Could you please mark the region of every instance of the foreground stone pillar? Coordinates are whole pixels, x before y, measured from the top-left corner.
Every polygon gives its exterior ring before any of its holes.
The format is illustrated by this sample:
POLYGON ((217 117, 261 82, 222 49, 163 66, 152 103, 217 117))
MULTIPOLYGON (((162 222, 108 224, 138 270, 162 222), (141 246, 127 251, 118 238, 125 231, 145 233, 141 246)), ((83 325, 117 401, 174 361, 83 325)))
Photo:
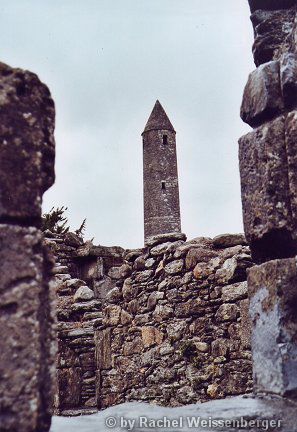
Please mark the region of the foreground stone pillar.
POLYGON ((47 87, 39 81, 37 76, 29 72, 11 68, 0 63, 0 260, 1 264, 0 281, 0 326, 1 330, 0 349, 0 432, 43 432, 49 430, 51 417, 52 393, 52 380, 54 372, 54 340, 52 326, 54 318, 51 306, 52 300, 48 282, 52 264, 43 245, 41 231, 40 233, 42 193, 54 183, 54 105, 47 87))
POLYGON ((290 397, 297 396, 297 269, 295 257, 290 259, 274 260, 255 267, 249 270, 248 280, 250 300, 250 309, 253 326, 252 340, 253 352, 253 364, 254 386, 256 391, 262 393, 268 392, 290 397))
POLYGON ((250 74, 244 93, 241 109, 241 118, 255 129, 239 140, 239 155, 244 227, 246 237, 251 247, 253 260, 260 264, 248 270, 248 285, 250 301, 250 313, 252 320, 252 342, 254 387, 255 393, 268 393, 292 397, 297 397, 297 315, 296 311, 297 299, 297 268, 296 264, 297 246, 297 165, 296 149, 297 141, 297 98, 297 79, 296 32, 297 1, 293 0, 249 0, 252 14, 251 19, 254 27, 255 39, 253 47, 254 58, 257 69, 250 74))

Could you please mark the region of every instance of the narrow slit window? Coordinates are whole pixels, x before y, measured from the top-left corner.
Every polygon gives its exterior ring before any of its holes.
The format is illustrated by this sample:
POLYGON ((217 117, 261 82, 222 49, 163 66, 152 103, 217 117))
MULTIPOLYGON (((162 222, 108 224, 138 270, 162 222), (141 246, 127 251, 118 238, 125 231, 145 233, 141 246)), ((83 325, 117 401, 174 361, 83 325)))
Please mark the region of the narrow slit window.
POLYGON ((166 189, 166 185, 165 181, 162 181, 161 184, 162 190, 165 190, 166 189))
POLYGON ((168 143, 168 139, 167 135, 163 135, 163 145, 167 145, 168 143))

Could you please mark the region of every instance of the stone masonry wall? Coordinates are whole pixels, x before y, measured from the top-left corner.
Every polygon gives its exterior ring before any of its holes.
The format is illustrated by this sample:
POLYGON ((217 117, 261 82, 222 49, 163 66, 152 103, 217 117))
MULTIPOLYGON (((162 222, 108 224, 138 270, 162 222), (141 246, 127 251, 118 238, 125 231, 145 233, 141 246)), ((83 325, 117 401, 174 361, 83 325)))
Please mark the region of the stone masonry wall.
POLYGON ((123 266, 110 269, 109 276, 114 280, 114 288, 108 293, 104 307, 102 325, 96 320, 95 342, 96 352, 98 405, 100 409, 126 401, 146 401, 171 406, 175 406, 249 392, 252 388, 252 377, 246 275, 246 269, 252 265, 249 249, 242 235, 233 235, 220 236, 214 239, 200 238, 187 242, 181 233, 166 239, 166 235, 155 237, 145 250, 129 251, 124 254, 123 266))
POLYGON ((109 278, 103 275, 108 268, 122 262, 123 249, 117 248, 94 247, 90 242, 84 243, 79 237, 72 233, 64 235, 59 235, 45 231, 47 245, 52 251, 57 260, 53 271, 54 275, 52 283, 55 289, 57 305, 57 325, 58 353, 56 361, 57 373, 56 385, 55 410, 56 414, 68 415, 89 414, 97 410, 97 392, 95 378, 96 369, 95 356, 94 323, 102 318, 102 298, 100 297, 109 286, 109 278), (103 289, 98 290, 97 285, 103 285, 103 289))
POLYGON ((246 278, 246 269, 252 265, 249 249, 243 235, 224 235, 214 239, 198 238, 186 243, 184 234, 161 235, 152 239, 145 249, 127 250, 117 247, 110 248, 84 243, 71 233, 63 237, 47 233, 47 242, 57 257, 55 280, 58 304, 57 310, 59 351, 57 361, 57 388, 55 405, 57 414, 70 415, 92 412, 124 401, 139 400, 174 406, 249 392, 252 388, 250 343, 246 278))

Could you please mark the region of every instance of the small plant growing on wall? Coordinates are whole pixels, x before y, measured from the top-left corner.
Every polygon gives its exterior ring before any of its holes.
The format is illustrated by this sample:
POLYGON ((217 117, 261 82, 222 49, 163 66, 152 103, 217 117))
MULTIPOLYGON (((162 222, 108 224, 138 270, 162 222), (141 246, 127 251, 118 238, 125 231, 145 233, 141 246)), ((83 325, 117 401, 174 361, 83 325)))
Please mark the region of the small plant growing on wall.
POLYGON ((81 238, 83 239, 86 227, 86 218, 85 218, 82 223, 80 227, 76 230, 75 229, 75 234, 81 238))
POLYGON ((49 211, 51 212, 45 213, 42 217, 42 224, 41 228, 43 232, 44 231, 48 230, 54 233, 59 234, 64 234, 68 232, 69 230, 68 219, 65 215, 65 211, 67 210, 67 207, 62 206, 62 207, 53 208, 49 211))
MULTIPOLYGON (((43 232, 47 230, 51 231, 52 233, 59 234, 65 234, 70 231, 69 221, 65 213, 68 208, 63 206, 58 208, 53 207, 48 213, 43 214, 42 219, 42 224, 41 229, 43 232)), ((85 218, 79 228, 75 230, 75 234, 83 240, 84 234, 86 227, 86 220, 85 218)))

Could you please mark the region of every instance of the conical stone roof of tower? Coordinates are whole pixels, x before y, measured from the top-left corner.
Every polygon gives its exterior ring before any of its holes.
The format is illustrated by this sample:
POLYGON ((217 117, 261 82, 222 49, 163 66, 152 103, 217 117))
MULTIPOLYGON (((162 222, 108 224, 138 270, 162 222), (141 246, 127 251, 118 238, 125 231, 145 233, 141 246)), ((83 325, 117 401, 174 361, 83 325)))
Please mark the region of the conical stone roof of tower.
POLYGON ((164 109, 159 101, 157 100, 148 120, 145 127, 144 132, 147 132, 151 130, 169 130, 175 132, 175 131, 164 109))

